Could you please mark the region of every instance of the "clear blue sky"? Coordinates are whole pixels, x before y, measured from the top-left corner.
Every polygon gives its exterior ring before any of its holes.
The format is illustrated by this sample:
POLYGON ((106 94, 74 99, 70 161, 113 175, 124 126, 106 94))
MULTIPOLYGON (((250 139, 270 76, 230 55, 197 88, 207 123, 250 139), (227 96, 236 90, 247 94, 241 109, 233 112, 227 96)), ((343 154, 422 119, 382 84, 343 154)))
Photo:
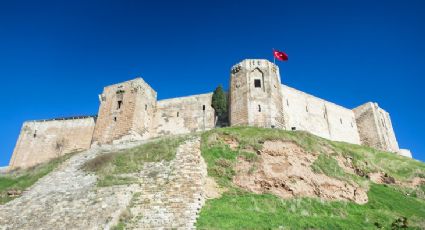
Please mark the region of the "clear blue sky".
POLYGON ((23 121, 66 116, 97 114, 98 96, 104 86, 142 76, 158 93, 158 99, 209 92, 219 84, 228 87, 230 67, 245 58, 272 58, 272 48, 282 49, 288 53, 290 61, 280 64, 283 83, 352 109, 368 101, 375 101, 390 113, 400 146, 412 150, 415 158, 425 161, 425 124, 423 119, 425 112, 425 1, 257 1, 106 1, 18 1, 0 0, 0 77, 1 81, 0 134, 0 165, 7 165, 23 121))

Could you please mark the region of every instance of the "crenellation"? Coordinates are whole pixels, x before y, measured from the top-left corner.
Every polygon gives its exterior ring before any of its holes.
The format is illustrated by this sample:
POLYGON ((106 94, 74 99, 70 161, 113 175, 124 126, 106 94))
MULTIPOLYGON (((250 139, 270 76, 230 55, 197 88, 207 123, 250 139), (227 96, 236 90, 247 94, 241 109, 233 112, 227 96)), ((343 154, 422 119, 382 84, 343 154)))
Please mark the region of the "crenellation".
MULTIPOLYGON (((141 77, 132 80, 105 87, 99 97, 100 106, 98 116, 89 116, 25 122, 20 133, 10 164, 11 168, 32 166, 68 152, 88 149, 92 145, 125 142, 147 139, 166 135, 181 134, 208 130, 214 128, 216 124, 215 112, 211 105, 212 99, 212 93, 202 94, 184 97, 161 100, 157 101, 157 93, 141 77)), ((405 149, 399 149, 389 114, 375 103, 370 102, 351 110, 282 84, 278 66, 268 60, 258 59, 246 59, 232 67, 230 72, 229 97, 229 121, 231 126, 245 125, 292 130, 303 130, 324 138, 356 144, 361 144, 383 150, 397 153, 404 156, 411 157, 410 151, 405 149)))

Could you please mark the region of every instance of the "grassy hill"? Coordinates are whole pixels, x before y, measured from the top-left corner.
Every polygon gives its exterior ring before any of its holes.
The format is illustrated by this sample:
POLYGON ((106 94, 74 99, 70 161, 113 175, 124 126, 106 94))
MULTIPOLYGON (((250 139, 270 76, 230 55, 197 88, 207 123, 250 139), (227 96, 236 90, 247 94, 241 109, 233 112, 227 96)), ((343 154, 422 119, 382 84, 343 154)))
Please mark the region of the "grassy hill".
MULTIPOLYGON (((408 158, 362 146, 339 142, 334 142, 300 131, 292 131, 247 127, 230 127, 208 131, 201 134, 201 145, 202 155, 208 166, 208 176, 216 182, 221 196, 208 200, 201 210, 197 223, 198 229, 405 229, 425 229, 425 163, 408 158), (262 191, 239 185, 236 178, 240 177, 241 169, 245 169, 247 183, 264 178, 266 161, 273 158, 288 160, 287 168, 294 167, 310 177, 289 178, 282 181, 275 177, 281 187, 276 189, 277 184, 261 184, 262 191), (361 190, 367 195, 367 202, 362 203, 350 198, 331 194, 323 194, 327 191, 340 191, 340 187, 332 188, 336 185, 342 185, 344 189, 355 188, 354 193, 361 190), (302 194, 303 186, 293 189, 300 183, 305 183, 305 190, 312 189, 312 193, 302 194), (318 178, 324 179, 323 186, 314 186, 318 178), (284 143, 288 149, 282 150, 278 143, 284 143)), ((99 188, 118 185, 138 183, 136 177, 146 162, 170 161, 175 158, 176 149, 188 137, 177 136, 159 139, 134 148, 103 154, 87 162, 82 169, 98 174, 97 184, 99 188)), ((0 204, 13 199, 5 193, 14 189, 23 191, 70 156, 66 156, 34 168, 0 176, 0 204)), ((125 228, 125 219, 120 222, 119 228, 125 228)), ((272 165, 282 162, 267 162, 272 165)))
POLYGON ((226 189, 220 198, 208 200, 206 204, 202 209, 196 226, 201 229, 353 229, 394 229, 406 227, 414 229, 425 229, 425 185, 409 186, 411 181, 415 178, 425 178, 425 164, 421 162, 363 146, 329 141, 304 132, 295 132, 270 129, 237 127, 212 130, 202 135, 202 154, 208 165, 208 174, 216 180, 219 186, 226 189), (268 193, 259 194, 244 190, 235 185, 232 180, 236 173, 235 166, 241 157, 255 161, 257 156, 256 152, 262 149, 262 144, 269 140, 274 141, 278 140, 295 142, 309 153, 319 155, 311 167, 315 173, 359 184, 367 190, 368 200, 367 204, 357 204, 349 201, 327 200, 311 197, 296 197, 289 199, 283 199, 278 196, 268 193), (367 176, 378 172, 389 178, 393 178, 395 182, 377 184, 371 181, 367 176), (336 160, 338 158, 350 159, 352 164, 353 172, 348 172, 341 167, 336 160))

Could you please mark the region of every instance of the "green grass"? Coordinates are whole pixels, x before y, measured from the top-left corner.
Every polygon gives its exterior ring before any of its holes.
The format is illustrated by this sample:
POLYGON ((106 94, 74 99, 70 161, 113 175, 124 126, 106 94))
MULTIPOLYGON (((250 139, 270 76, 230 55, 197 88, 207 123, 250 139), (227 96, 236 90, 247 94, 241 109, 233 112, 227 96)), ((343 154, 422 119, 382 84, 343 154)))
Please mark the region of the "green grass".
POLYGON ((313 171, 317 173, 322 173, 329 176, 341 179, 345 177, 345 173, 342 168, 338 165, 338 163, 333 157, 323 153, 319 155, 319 156, 315 161, 312 166, 313 171))
POLYGON ((425 164, 422 162, 412 159, 411 159, 391 153, 377 150, 369 147, 351 144, 340 142, 334 142, 328 141, 331 146, 340 154, 344 156, 352 157, 354 165, 365 172, 375 172, 379 171, 384 172, 393 177, 399 180, 406 181, 415 177, 420 177, 425 178, 425 164))
POLYGON ((386 229, 390 229, 391 224, 399 217, 407 217, 409 222, 410 227, 419 229, 424 227, 425 213, 425 202, 415 198, 405 196, 397 191, 393 188, 380 185, 373 185, 368 193, 369 201, 366 205, 360 205, 353 203, 337 201, 327 202, 318 199, 306 198, 285 200, 270 194, 246 194, 240 195, 225 194, 219 199, 208 200, 202 209, 197 224, 198 229, 275 229, 282 227, 285 229, 376 229, 376 225, 382 226, 386 229))
POLYGON ((177 137, 173 138, 167 138, 153 141, 133 148, 111 153, 104 153, 89 161, 82 168, 87 171, 96 173, 98 177, 97 185, 102 187, 115 185, 130 184, 137 182, 137 178, 127 175, 129 174, 141 171, 145 162, 150 162, 169 161, 175 158, 177 147, 187 138, 183 137, 177 137))
POLYGON ((49 173, 54 169, 60 164, 69 158, 69 157, 75 153, 71 153, 52 160, 27 169, 17 170, 8 174, 0 175, 0 204, 3 204, 15 198, 7 196, 7 191, 14 190, 18 190, 23 191, 31 186, 41 178, 49 173))
POLYGON ((214 177, 218 184, 228 190, 220 198, 208 200, 202 209, 197 224, 198 229, 275 229, 279 228, 288 229, 377 229, 377 226, 386 229, 391 229, 391 224, 401 217, 407 217, 409 227, 413 229, 425 229, 425 202, 417 194, 423 194, 425 185, 414 190, 395 186, 376 185, 370 182, 367 178, 347 173, 340 167, 334 157, 338 155, 351 158, 355 167, 367 172, 381 171, 400 180, 407 180, 417 176, 423 177, 425 173, 425 163, 362 146, 329 141, 304 132, 292 132, 280 130, 248 127, 232 127, 207 131, 202 136, 202 154, 208 166, 208 175, 214 177), (256 153, 246 153, 246 149, 260 150, 265 140, 278 140, 293 141, 309 152, 321 153, 312 166, 314 173, 322 173, 335 178, 357 183, 367 183, 369 203, 362 205, 350 202, 336 201, 324 201, 313 198, 302 198, 285 200, 270 194, 254 194, 239 188, 232 183, 232 178, 235 174, 233 168, 239 156, 256 161, 256 153), (225 142, 223 137, 232 138, 238 141, 241 145, 236 149, 231 149, 225 142))

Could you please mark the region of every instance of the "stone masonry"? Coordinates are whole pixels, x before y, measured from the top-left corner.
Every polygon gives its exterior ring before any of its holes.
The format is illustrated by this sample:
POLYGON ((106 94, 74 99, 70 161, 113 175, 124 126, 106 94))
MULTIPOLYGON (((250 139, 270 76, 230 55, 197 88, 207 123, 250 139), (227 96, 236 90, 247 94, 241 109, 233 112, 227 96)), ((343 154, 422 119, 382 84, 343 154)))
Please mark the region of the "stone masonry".
POLYGON ((110 229, 117 224, 120 217, 124 213, 129 211, 131 218, 126 225, 126 229, 193 229, 199 212, 204 202, 204 197, 207 172, 206 165, 201 155, 199 137, 193 137, 178 147, 175 158, 170 162, 163 161, 159 162, 146 163, 140 172, 126 175, 139 179, 134 184, 105 187, 96 187, 96 175, 84 172, 81 167, 84 163, 100 154, 131 148, 146 142, 142 141, 120 144, 97 146, 75 155, 51 173, 43 177, 19 197, 5 204, 0 206, 0 230, 13 229, 27 230, 38 229, 110 229))
MULTIPOLYGON (((211 107, 212 93, 162 100, 158 101, 156 92, 140 77, 132 80, 105 87, 103 93, 99 95, 100 105, 97 120, 93 118, 76 119, 72 121, 66 120, 57 120, 49 122, 37 121, 24 123, 12 157, 9 165, 11 169, 19 167, 29 167, 69 152, 89 149, 91 145, 98 145, 143 140, 165 135, 180 134, 208 130, 215 127, 215 110, 211 107)), ((356 144, 361 144, 411 157, 409 150, 399 148, 395 134, 389 114, 375 103, 369 102, 351 110, 282 84, 278 66, 264 59, 247 59, 231 67, 229 95, 229 112, 230 126, 243 125, 307 131, 324 138, 356 144)))
POLYGON ((266 60, 260 60, 248 59, 233 67, 231 72, 230 89, 230 94, 229 98, 230 102, 230 112, 229 116, 231 125, 247 125, 265 127, 285 128, 285 119, 282 101, 282 96, 280 79, 278 67, 266 60))
POLYGON ((377 103, 367 103, 363 105, 358 107, 353 110, 356 116, 357 125, 359 128, 360 135, 362 143, 369 146, 373 146, 379 149, 395 152, 400 150, 398 145, 392 125, 389 113, 380 108, 377 103))
POLYGON ((126 208, 131 200, 135 185, 129 186, 118 186, 99 188, 96 185, 96 176, 85 172, 80 168, 84 163, 100 154, 111 152, 115 152, 119 150, 133 147, 143 143, 141 142, 116 145, 105 145, 101 147, 95 147, 75 155, 66 161, 52 172, 40 179, 19 197, 3 205, 0 205, 0 229, 4 230, 9 229, 31 230, 34 229, 108 229, 116 224, 120 215, 126 208))
POLYGON ((10 161, 10 168, 23 168, 30 167, 35 165, 63 155, 68 153, 80 151, 90 148, 93 132, 95 125, 95 117, 73 117, 75 118, 34 121, 28 121, 23 124, 14 152, 10 161))
POLYGON ((116 84, 111 86, 105 87, 103 93, 99 96, 100 102, 99 114, 93 137, 93 142, 104 144, 119 140, 142 140, 150 138, 153 136, 152 127, 154 111, 156 107, 156 92, 145 82, 140 78, 139 78, 120 84, 116 84))
POLYGON ((200 137, 187 141, 179 147, 176 154, 176 158, 169 163, 146 163, 139 176, 141 187, 140 193, 135 195, 135 197, 130 205, 130 211, 132 218, 126 226, 127 229, 195 229, 195 223, 201 208, 205 201, 204 188, 206 182, 207 172, 207 167, 201 155, 200 148, 200 137))

